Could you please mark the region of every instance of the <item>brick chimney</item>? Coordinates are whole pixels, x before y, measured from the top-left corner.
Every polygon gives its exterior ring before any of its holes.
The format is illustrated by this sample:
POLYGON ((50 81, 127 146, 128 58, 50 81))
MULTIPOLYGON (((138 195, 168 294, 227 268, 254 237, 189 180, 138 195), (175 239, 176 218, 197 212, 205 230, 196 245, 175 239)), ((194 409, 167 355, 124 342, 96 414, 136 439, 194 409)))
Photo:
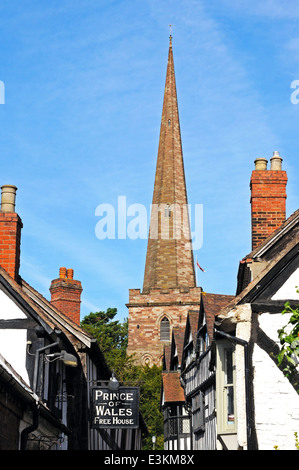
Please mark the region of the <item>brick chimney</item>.
POLYGON ((252 173, 250 184, 251 192, 251 212, 252 234, 252 251, 265 239, 279 227, 282 225, 286 218, 286 192, 287 176, 286 171, 281 171, 282 159, 276 150, 271 159, 271 166, 268 171, 267 166, 268 160, 264 158, 259 158, 255 160, 255 169, 252 173))
POLYGON ((59 278, 55 279, 51 282, 50 290, 51 296, 51 303, 63 313, 73 321, 79 325, 80 323, 80 305, 81 301, 80 299, 82 290, 81 282, 72 278, 74 273, 73 269, 66 269, 65 267, 61 267, 59 271, 59 278))
POLYGON ((14 280, 18 280, 20 264, 20 254, 21 232, 23 225, 21 219, 15 211, 16 187, 12 185, 3 185, 1 188, 1 199, 0 222, 0 264, 14 280))

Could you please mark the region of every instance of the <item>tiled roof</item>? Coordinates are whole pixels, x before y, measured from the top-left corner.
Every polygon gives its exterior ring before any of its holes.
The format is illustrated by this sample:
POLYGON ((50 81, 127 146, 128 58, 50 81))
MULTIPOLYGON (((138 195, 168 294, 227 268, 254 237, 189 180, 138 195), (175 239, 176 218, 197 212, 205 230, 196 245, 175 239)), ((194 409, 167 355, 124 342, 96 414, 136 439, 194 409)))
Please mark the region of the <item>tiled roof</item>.
POLYGON ((171 354, 171 345, 169 344, 164 346, 164 352, 163 350, 165 365, 165 370, 169 370, 170 366, 171 354))
POLYGON ((196 344, 196 340, 198 328, 199 320, 199 310, 197 311, 189 311, 188 314, 188 319, 192 336, 194 345, 196 344))
POLYGON ((236 296, 230 295, 224 295, 218 294, 204 293, 202 298, 206 319, 208 336, 212 341, 213 336, 215 316, 216 316, 220 313, 221 309, 228 305, 236 296))
POLYGON ((164 395, 164 403, 175 402, 185 402, 184 391, 180 382, 180 372, 176 371, 172 372, 162 372, 162 379, 164 395))

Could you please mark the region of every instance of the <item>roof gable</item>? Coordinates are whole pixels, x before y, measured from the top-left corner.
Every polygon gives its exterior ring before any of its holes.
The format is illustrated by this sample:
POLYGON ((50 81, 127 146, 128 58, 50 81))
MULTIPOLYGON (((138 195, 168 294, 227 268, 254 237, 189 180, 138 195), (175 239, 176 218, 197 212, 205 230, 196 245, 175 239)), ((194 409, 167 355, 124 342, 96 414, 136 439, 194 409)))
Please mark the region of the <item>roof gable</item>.
POLYGON ((75 339, 78 341, 89 347, 90 347, 93 337, 88 333, 81 327, 53 305, 37 291, 25 281, 21 278, 21 284, 23 292, 33 301, 38 308, 44 312, 46 316, 50 319, 61 329, 63 329, 67 336, 72 337, 73 342, 75 339))
POLYGON ((7 295, 7 291, 0 287, 0 316, 1 320, 23 319, 27 319, 27 316, 25 314, 16 303, 12 300, 10 296, 7 295))
POLYGON ((285 251, 292 243, 294 239, 298 240, 299 234, 299 208, 276 230, 254 250, 240 260, 237 278, 237 294, 238 296, 247 285, 265 268, 268 263, 277 258, 280 253, 285 251))
MULTIPOLYGON (((266 264, 264 268, 246 288, 240 293, 225 307, 221 311, 219 317, 223 323, 229 313, 238 305, 247 303, 251 303, 254 309, 258 311, 268 311, 272 304, 273 311, 280 311, 286 301, 293 299, 286 298, 282 298, 282 288, 289 279, 298 279, 299 286, 299 279, 295 276, 298 274, 299 262, 299 237, 297 234, 296 237, 288 243, 287 247, 280 253, 276 255, 272 261, 266 264), (280 291, 279 300, 274 295, 280 291)), ((294 285, 294 295, 295 299, 294 306, 297 302, 297 296, 294 285)))
POLYGON ((181 363, 182 353, 183 352, 184 336, 184 331, 181 327, 177 326, 175 326, 174 328, 173 326, 172 337, 171 357, 170 360, 170 369, 172 369, 172 364, 174 355, 176 354, 177 355, 178 367, 181 363))
POLYGON ((286 247, 290 240, 294 238, 299 232, 299 208, 277 229, 266 239, 256 248, 242 259, 255 258, 259 258, 263 257, 268 260, 272 258, 273 256, 286 247), (275 245, 276 249, 274 250, 275 245))
POLYGON ((195 354, 197 333, 200 323, 201 319, 203 315, 201 305, 198 311, 188 311, 185 327, 183 347, 182 353, 181 364, 182 368, 184 369, 186 365, 186 358, 191 354, 195 354))
POLYGON ((220 313, 221 309, 227 305, 231 301, 234 299, 234 295, 224 295, 207 293, 203 293, 203 299, 202 301, 207 329, 207 333, 210 343, 212 341, 214 333, 214 329, 215 317, 220 313))
POLYGON ((8 295, 11 301, 20 307, 27 316, 33 319, 46 330, 49 335, 52 332, 56 329, 60 329, 68 338, 73 344, 77 342, 82 343, 90 348, 93 338, 79 326, 73 322, 65 315, 57 309, 45 298, 21 278, 19 283, 13 280, 1 266, 0 269, 0 284, 5 292, 4 295, 8 295))

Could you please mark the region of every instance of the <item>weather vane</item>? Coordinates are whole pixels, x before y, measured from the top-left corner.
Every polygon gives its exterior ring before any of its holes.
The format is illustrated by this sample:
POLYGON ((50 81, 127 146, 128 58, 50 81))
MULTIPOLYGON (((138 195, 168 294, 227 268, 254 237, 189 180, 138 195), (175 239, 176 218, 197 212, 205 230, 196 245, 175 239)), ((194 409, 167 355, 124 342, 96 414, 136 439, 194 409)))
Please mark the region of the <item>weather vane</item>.
POLYGON ((171 24, 169 25, 170 31, 170 37, 172 35, 172 31, 171 24))

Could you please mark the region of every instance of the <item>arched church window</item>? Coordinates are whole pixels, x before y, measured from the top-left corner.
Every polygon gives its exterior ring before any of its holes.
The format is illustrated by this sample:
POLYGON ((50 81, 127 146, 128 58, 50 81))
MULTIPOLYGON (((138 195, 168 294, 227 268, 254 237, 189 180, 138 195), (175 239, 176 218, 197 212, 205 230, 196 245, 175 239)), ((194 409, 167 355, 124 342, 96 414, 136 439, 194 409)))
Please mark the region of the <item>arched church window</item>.
POLYGON ((170 323, 167 317, 163 317, 160 324, 160 340, 163 341, 170 341, 170 323))
POLYGON ((171 215, 171 209, 169 205, 167 203, 164 208, 164 216, 166 217, 170 217, 171 215))

